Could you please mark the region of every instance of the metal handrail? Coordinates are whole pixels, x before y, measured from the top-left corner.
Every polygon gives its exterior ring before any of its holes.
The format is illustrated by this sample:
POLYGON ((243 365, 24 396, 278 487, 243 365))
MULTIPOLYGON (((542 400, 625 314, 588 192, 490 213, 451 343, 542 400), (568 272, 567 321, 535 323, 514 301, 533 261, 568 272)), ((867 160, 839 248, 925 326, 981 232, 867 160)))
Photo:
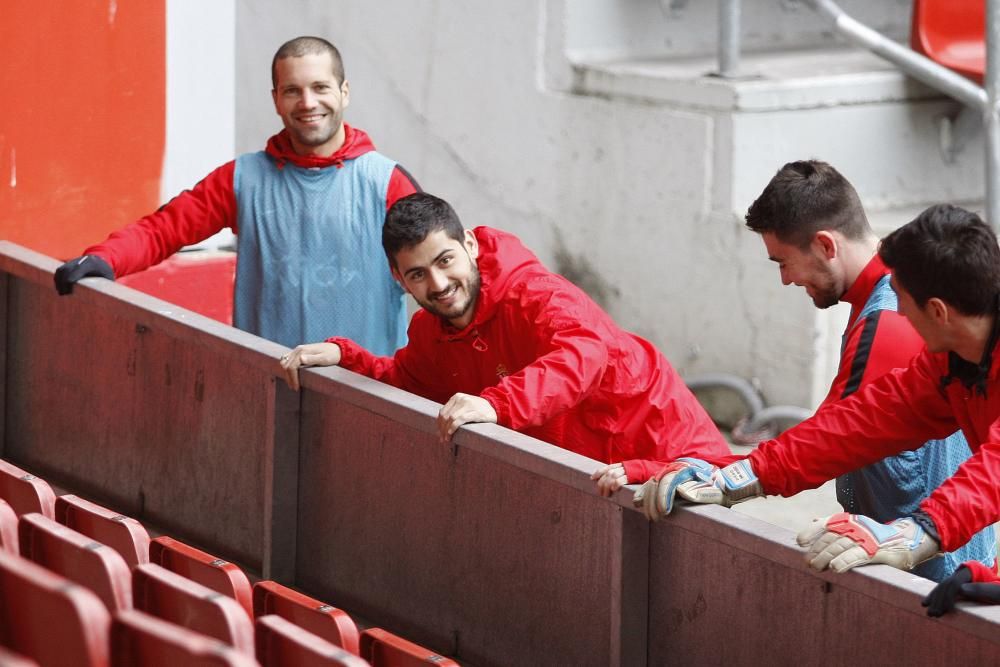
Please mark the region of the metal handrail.
POLYGON ((717 75, 724 78, 732 78, 738 75, 740 61, 741 13, 741 0, 720 0, 718 16, 718 37, 717 54, 719 67, 717 75))
POLYGON ((891 62, 905 73, 946 94, 982 114, 987 139, 985 148, 986 188, 986 218, 995 230, 1000 229, 1000 187, 996 184, 1000 173, 1000 110, 997 103, 1000 98, 1000 0, 987 0, 986 41, 987 57, 984 88, 927 58, 871 29, 851 17, 832 0, 806 0, 815 10, 831 19, 836 30, 850 41, 891 62))
MULTIPOLYGON (((986 31, 986 67, 983 87, 922 55, 888 38, 851 17, 832 0, 803 0, 812 8, 832 21, 837 32, 853 43, 887 60, 907 74, 955 99, 981 115, 986 134, 985 153, 985 217, 995 230, 1000 231, 1000 116, 1000 0, 987 0, 986 31)), ((741 0, 719 0, 717 59, 719 76, 730 79, 738 75, 740 58, 740 26, 741 0)))

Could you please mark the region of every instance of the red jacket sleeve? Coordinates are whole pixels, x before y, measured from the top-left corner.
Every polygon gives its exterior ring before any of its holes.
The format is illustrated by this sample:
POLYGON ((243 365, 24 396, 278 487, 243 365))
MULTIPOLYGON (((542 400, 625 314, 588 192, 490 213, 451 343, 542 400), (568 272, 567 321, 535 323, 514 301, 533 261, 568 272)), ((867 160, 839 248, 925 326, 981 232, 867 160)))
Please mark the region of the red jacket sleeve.
POLYGON ((183 192, 155 212, 113 233, 103 242, 87 248, 83 253, 99 256, 110 264, 117 278, 143 270, 162 261, 184 246, 202 241, 226 227, 236 230, 236 203, 234 189, 235 162, 231 161, 212 172, 192 189, 183 192))
POLYGON ((496 409, 499 424, 516 430, 545 423, 555 416, 577 405, 600 383, 608 357, 608 351, 598 327, 587 324, 598 320, 592 311, 595 306, 579 297, 562 280, 546 275, 526 282, 519 298, 520 311, 528 320, 524 329, 539 331, 541 353, 537 359, 517 372, 505 377, 496 385, 483 390, 480 395, 496 409))
POLYGON ((399 199, 408 195, 422 191, 419 185, 416 181, 401 165, 397 164, 392 173, 388 187, 386 197, 386 211, 399 199))
POLYGON ((942 551, 952 551, 968 542, 974 534, 1000 519, 1000 431, 1000 422, 994 422, 990 428, 988 440, 982 443, 972 456, 960 465, 953 475, 947 479, 919 505, 934 521, 941 539, 942 551))
MULTIPOLYGON (((650 479, 669 463, 669 462, 645 459, 629 459, 622 462, 626 475, 628 484, 644 483, 650 479)), ((713 458, 707 462, 721 468, 746 458, 743 455, 733 454, 728 456, 713 458)))
POLYGON ((400 349, 391 357, 376 356, 350 339, 339 337, 328 338, 326 342, 337 344, 341 350, 341 367, 441 403, 446 402, 452 395, 447 389, 425 382, 424 378, 435 378, 435 369, 427 364, 432 361, 427 355, 421 353, 413 343, 415 336, 411 326, 410 335, 411 343, 400 349))
POLYGON ((944 438, 959 429, 947 400, 939 389, 940 371, 927 351, 915 358, 910 366, 890 372, 874 380, 846 399, 821 407, 814 416, 782 434, 776 439, 763 442, 748 456, 766 493, 790 496, 803 490, 816 487, 837 476, 905 450, 916 448, 929 439, 944 438))
POLYGON ((967 561, 961 565, 970 570, 973 577, 972 581, 978 583, 995 583, 1000 584, 1000 578, 995 569, 990 568, 983 564, 977 561, 967 561))

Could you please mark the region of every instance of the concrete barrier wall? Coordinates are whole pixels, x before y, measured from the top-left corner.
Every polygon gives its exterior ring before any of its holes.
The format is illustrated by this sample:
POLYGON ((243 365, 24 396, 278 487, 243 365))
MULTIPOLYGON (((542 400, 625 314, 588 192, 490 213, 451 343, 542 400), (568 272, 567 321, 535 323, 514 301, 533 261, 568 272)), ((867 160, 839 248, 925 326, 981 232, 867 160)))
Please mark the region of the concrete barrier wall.
POLYGON ((931 583, 885 566, 840 576, 807 570, 789 532, 718 507, 683 508, 668 520, 650 526, 630 505, 630 489, 609 500, 598 497, 588 478, 595 462, 491 424, 462 429, 451 444, 436 440, 436 404, 337 368, 303 372, 303 392, 295 394, 282 385, 275 360, 285 349, 106 281, 89 279, 69 298, 55 295, 50 278, 57 262, 9 243, 0 243, 0 404, 1 456, 68 488, 149 522, 436 649, 477 665, 542 664, 589 665, 876 663, 939 664, 942 660, 983 664, 1000 662, 1000 608, 970 606, 941 620, 928 619, 919 604, 931 583))

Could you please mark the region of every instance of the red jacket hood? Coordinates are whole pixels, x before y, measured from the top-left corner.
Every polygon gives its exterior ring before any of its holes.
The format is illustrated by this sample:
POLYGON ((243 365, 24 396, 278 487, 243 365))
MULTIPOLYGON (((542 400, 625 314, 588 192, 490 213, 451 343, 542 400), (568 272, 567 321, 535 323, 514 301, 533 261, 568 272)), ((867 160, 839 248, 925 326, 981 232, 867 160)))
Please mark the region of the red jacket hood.
POLYGON ((513 234, 481 225, 473 230, 479 245, 479 254, 477 262, 481 280, 481 288, 474 315, 469 325, 459 332, 441 320, 442 334, 449 338, 462 338, 476 330, 477 326, 493 317, 499 304, 503 300, 515 279, 536 268, 543 273, 547 271, 535 255, 513 234))
POLYGON ((280 168, 286 161, 303 168, 322 168, 332 166, 341 167, 345 160, 355 159, 368 152, 376 150, 368 135, 362 130, 354 128, 344 122, 345 138, 343 145, 332 155, 328 157, 308 156, 299 155, 294 150, 286 128, 269 139, 266 146, 266 152, 275 159, 280 168))

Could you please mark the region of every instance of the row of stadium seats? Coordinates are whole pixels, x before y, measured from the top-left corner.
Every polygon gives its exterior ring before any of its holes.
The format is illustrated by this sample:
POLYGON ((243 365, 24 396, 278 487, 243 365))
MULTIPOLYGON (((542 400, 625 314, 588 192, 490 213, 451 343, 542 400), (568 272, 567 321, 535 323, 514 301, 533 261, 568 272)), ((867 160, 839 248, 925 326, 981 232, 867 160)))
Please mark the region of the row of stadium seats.
POLYGON ((458 664, 382 629, 370 628, 361 632, 347 613, 273 581, 251 582, 239 567, 167 536, 152 538, 140 522, 73 495, 56 496, 48 483, 0 459, 0 667, 37 664, 42 666, 165 665, 321 665, 405 667, 424 664, 447 665, 458 664))

